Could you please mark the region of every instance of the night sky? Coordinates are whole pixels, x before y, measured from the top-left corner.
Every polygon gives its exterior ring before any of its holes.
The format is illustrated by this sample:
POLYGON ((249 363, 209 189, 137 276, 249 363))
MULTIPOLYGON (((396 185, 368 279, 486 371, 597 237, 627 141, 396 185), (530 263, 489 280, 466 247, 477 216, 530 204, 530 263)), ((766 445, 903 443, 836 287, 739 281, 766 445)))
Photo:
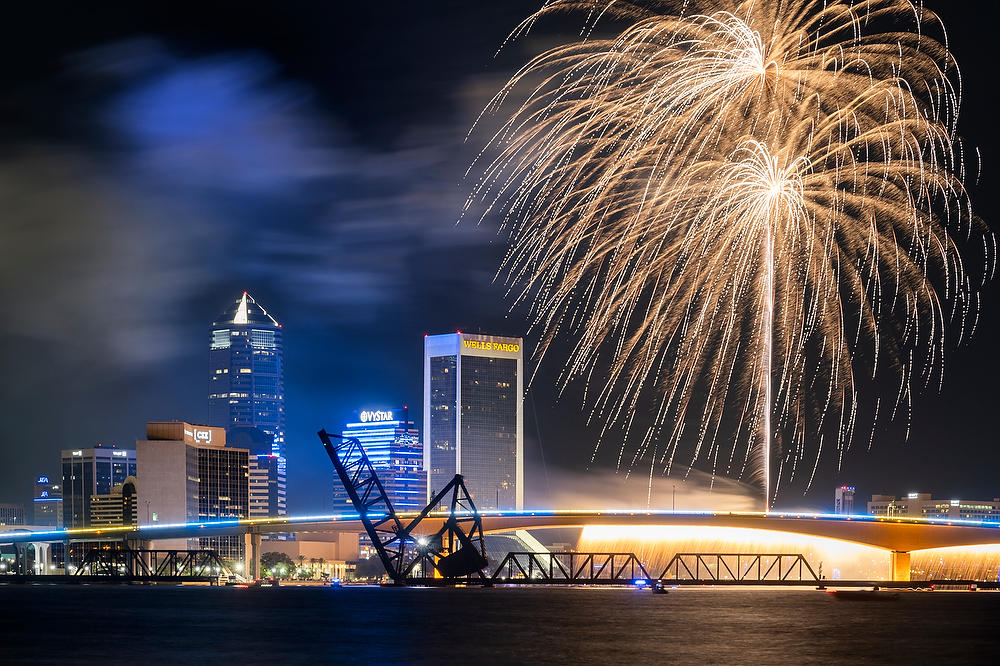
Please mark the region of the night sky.
MULTIPOLYGON (((463 176, 486 136, 465 136, 482 107, 516 67, 544 47, 575 37, 579 21, 546 26, 493 57, 506 34, 540 2, 237 3, 152 1, 91 8, 81 3, 26 3, 6 10, 0 60, 0 304, 3 428, 0 437, 0 502, 30 502, 31 480, 38 474, 58 475, 59 450, 103 443, 132 447, 147 420, 205 421, 210 322, 245 288, 284 325, 290 512, 328 509, 332 469, 315 435, 318 428, 338 429, 355 409, 408 405, 420 420, 423 334, 455 331, 523 335, 526 313, 509 310, 503 287, 493 281, 505 243, 492 223, 456 222, 471 185, 463 176)), ((910 440, 904 442, 905 423, 878 433, 872 453, 860 436, 838 474, 832 459, 824 462, 808 495, 793 487, 777 498, 780 507, 830 508, 834 483, 855 483, 861 500, 871 493, 922 491, 945 497, 990 498, 1000 495, 996 387, 1000 364, 1000 293, 996 280, 983 291, 983 317, 973 342, 948 351, 944 390, 917 396, 910 440)), ((960 133, 983 154, 982 180, 972 189, 977 212, 996 231, 1000 154, 996 128, 997 2, 926 2, 943 16, 963 74, 964 96, 960 133)), ((599 428, 584 424, 578 390, 557 399, 554 356, 543 365, 525 402, 529 504, 549 502, 556 482, 570 487, 611 473, 616 457, 611 450, 589 463, 599 428)))

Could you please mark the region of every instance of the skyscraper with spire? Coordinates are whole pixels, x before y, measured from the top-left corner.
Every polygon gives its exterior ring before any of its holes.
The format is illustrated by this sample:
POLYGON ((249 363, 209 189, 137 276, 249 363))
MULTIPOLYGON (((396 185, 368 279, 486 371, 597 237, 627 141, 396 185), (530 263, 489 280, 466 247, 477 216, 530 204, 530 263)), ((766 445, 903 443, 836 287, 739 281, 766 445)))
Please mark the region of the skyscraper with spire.
POLYGON ((282 326, 245 291, 212 324, 210 342, 209 395, 209 425, 226 428, 228 441, 231 446, 250 449, 250 517, 282 515, 286 513, 285 441, 285 404, 284 399, 282 326))

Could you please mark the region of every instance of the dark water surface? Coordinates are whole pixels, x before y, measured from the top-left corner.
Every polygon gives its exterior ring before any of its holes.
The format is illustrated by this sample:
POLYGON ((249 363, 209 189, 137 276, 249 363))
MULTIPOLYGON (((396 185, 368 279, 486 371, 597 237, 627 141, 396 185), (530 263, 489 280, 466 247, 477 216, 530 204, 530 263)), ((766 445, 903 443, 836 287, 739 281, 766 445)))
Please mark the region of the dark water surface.
POLYGON ((681 589, 664 596, 630 589, 476 589, 308 588, 248 589, 193 587, 89 586, 0 586, 0 663, 203 663, 226 666, 253 663, 310 663, 589 664, 706 663, 731 664, 1000 663, 1000 593, 906 592, 898 602, 846 602, 815 590, 779 590, 681 589))

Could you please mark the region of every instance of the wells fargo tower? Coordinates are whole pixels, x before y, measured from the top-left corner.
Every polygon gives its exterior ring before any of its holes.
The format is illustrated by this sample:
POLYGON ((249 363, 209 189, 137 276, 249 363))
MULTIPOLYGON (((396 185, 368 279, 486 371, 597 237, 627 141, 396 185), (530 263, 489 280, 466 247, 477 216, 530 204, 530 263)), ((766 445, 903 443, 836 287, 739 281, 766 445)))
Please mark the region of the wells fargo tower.
POLYGON ((478 509, 523 509, 523 339, 485 335, 475 335, 459 333, 426 336, 424 354, 424 463, 428 480, 428 499, 457 473, 462 473, 478 509))

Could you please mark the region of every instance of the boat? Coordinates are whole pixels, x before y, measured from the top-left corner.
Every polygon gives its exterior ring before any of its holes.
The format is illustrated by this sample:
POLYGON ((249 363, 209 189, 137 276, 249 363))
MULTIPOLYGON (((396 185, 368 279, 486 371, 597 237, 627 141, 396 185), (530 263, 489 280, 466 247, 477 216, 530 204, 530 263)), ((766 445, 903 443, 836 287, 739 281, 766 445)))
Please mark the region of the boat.
POLYGON ((877 589, 869 590, 839 590, 827 590, 827 593, 832 595, 839 600, 864 601, 895 601, 899 599, 901 595, 897 592, 887 591, 882 591, 877 589))
POLYGON ((668 594, 668 591, 666 587, 663 583, 658 581, 659 582, 654 583, 651 587, 653 594, 668 594))
POLYGON ((280 583, 278 579, 273 577, 266 578, 260 578, 250 581, 244 585, 240 585, 240 587, 257 588, 274 587, 278 587, 280 583))

